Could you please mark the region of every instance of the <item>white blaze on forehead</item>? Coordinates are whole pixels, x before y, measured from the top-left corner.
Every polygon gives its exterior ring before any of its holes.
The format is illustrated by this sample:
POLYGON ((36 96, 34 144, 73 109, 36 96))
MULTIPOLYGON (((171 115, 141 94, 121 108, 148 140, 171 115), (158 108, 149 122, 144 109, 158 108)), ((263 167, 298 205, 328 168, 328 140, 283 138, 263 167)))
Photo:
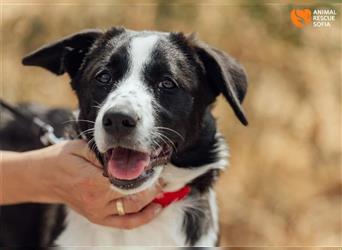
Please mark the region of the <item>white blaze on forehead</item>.
POLYGON ((139 76, 142 71, 144 64, 150 61, 153 50, 153 49, 159 38, 157 35, 149 35, 151 36, 137 37, 133 38, 131 42, 130 56, 131 58, 131 68, 130 72, 132 77, 138 77, 139 79, 139 76))
POLYGON ((132 38, 129 49, 130 61, 130 69, 126 76, 118 83, 116 88, 109 94, 99 110, 95 123, 95 129, 94 133, 95 141, 100 152, 104 152, 113 146, 113 139, 109 140, 111 136, 106 134, 102 125, 102 119, 107 110, 113 108, 117 109, 117 112, 125 112, 129 111, 138 116, 139 122, 136 126, 133 137, 129 140, 135 142, 134 146, 138 149, 149 149, 152 137, 152 133, 155 122, 154 97, 144 81, 143 74, 144 65, 148 64, 151 61, 153 50, 159 38, 157 35, 150 35, 148 36, 132 38))

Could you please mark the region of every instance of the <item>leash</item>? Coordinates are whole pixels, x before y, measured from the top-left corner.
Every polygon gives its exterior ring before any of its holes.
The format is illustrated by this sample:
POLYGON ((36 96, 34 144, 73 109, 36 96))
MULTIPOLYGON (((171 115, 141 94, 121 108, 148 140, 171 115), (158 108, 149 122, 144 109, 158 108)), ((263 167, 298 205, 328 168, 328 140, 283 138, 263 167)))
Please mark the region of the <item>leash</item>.
POLYGON ((54 130, 54 128, 49 124, 43 121, 37 116, 24 113, 17 108, 7 103, 1 99, 0 100, 0 106, 5 109, 9 111, 15 116, 23 121, 27 122, 28 123, 32 126, 37 129, 37 131, 33 131, 33 133, 38 133, 39 138, 43 145, 47 146, 51 145, 56 144, 64 140, 63 138, 59 138, 55 135, 54 130))

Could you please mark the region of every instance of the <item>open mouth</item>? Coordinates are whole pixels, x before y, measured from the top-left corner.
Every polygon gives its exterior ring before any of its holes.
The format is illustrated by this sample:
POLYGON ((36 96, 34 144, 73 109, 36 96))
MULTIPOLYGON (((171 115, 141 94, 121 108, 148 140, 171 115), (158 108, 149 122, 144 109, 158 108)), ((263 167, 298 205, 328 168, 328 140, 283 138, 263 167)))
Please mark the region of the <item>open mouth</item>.
POLYGON ((132 149, 121 147, 113 148, 107 151, 106 156, 106 168, 107 174, 112 184, 122 189, 130 189, 135 188, 139 186, 151 177, 153 176, 154 171, 154 167, 166 164, 169 160, 171 156, 172 152, 172 148, 167 145, 163 145, 151 152, 145 152, 137 151, 132 149))

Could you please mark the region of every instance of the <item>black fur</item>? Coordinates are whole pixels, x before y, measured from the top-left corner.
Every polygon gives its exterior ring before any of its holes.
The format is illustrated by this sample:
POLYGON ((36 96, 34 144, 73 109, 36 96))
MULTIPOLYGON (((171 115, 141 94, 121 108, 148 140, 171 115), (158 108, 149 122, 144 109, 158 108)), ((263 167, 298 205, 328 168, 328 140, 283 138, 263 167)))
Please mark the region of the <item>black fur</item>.
MULTIPOLYGON (((22 59, 24 64, 43 67, 56 74, 68 73, 71 79, 71 84, 78 98, 80 111, 79 119, 95 121, 98 111, 98 104, 102 103, 111 91, 115 91, 118 82, 122 80, 131 67, 128 51, 130 42, 135 36, 143 36, 151 34, 156 34, 165 38, 159 40, 153 51, 151 62, 144 66, 143 74, 144 82, 154 96, 159 105, 157 125, 176 130, 180 136, 164 131, 178 149, 172 154, 171 163, 180 168, 195 168, 218 161, 218 141, 215 121, 211 113, 211 106, 219 94, 223 94, 241 123, 247 126, 247 120, 241 104, 244 98, 247 88, 247 80, 243 68, 228 55, 193 38, 185 36, 181 33, 170 33, 146 32, 134 33, 123 28, 113 28, 106 32, 95 30, 87 30, 73 35, 41 48, 22 59), (177 87, 170 90, 158 88, 158 83, 166 79, 177 83, 177 87), (110 74, 112 80, 107 84, 98 83, 97 75, 104 72, 110 74)), ((38 246, 42 244, 39 228, 44 227, 41 215, 49 211, 54 211, 56 218, 55 225, 51 228, 47 243, 45 238, 45 244, 50 245, 63 229, 64 212, 62 207, 53 207, 46 205, 23 205, 4 208, 7 224, 20 210, 20 216, 30 212, 31 223, 21 228, 26 233, 32 226, 36 226, 31 235, 19 234, 17 239, 15 230, 21 220, 17 220, 13 225, 14 234, 11 230, 0 236, 0 245, 12 244, 19 245, 38 246)), ((202 198, 198 210, 188 209, 184 215, 183 227, 188 245, 194 245, 202 235, 206 233, 212 221, 207 197, 208 191, 218 176, 218 170, 211 170, 188 183, 192 189, 191 196, 202 198)), ((39 141, 26 133, 20 134, 15 124, 7 125, 0 131, 2 143, 9 146, 1 149, 17 150, 22 151, 42 147, 39 141), (16 137, 17 143, 11 140, 12 135, 16 137)), ((79 130, 83 131, 93 128, 93 123, 81 122, 78 125, 79 130)), ((101 162, 105 164, 104 157, 93 142, 93 149, 101 162)), ((87 140, 93 139, 93 135, 87 134, 87 140)), ((48 119, 52 124, 54 119, 48 119)))
POLYGON ((60 75, 66 72, 73 78, 77 72, 83 61, 83 59, 94 42, 102 33, 98 30, 86 30, 81 32, 65 38, 64 39, 48 45, 38 50, 31 53, 25 57, 24 57, 22 61, 24 65, 40 65, 55 74, 60 75))
POLYGON ((211 217, 209 203, 208 204, 207 194, 203 194, 199 193, 196 190, 192 192, 192 196, 198 198, 196 205, 196 207, 186 208, 183 223, 183 230, 185 231, 186 239, 186 243, 190 245, 194 245, 200 237, 206 233, 213 222, 211 217), (209 219, 202 219, 207 218, 209 219))

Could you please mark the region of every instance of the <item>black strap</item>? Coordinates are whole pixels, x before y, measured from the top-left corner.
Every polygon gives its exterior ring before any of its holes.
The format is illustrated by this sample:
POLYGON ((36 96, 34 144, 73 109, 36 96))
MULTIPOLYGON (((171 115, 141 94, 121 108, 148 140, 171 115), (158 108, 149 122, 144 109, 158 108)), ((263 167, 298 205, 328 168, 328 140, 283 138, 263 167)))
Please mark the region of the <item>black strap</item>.
POLYGON ((62 138, 57 138, 55 134, 54 133, 54 128, 49 124, 41 120, 38 116, 30 115, 24 113, 15 107, 11 105, 0 99, 0 104, 1 106, 9 111, 18 118, 28 123, 40 131, 38 133, 41 141, 45 146, 55 144, 63 140, 62 138))

